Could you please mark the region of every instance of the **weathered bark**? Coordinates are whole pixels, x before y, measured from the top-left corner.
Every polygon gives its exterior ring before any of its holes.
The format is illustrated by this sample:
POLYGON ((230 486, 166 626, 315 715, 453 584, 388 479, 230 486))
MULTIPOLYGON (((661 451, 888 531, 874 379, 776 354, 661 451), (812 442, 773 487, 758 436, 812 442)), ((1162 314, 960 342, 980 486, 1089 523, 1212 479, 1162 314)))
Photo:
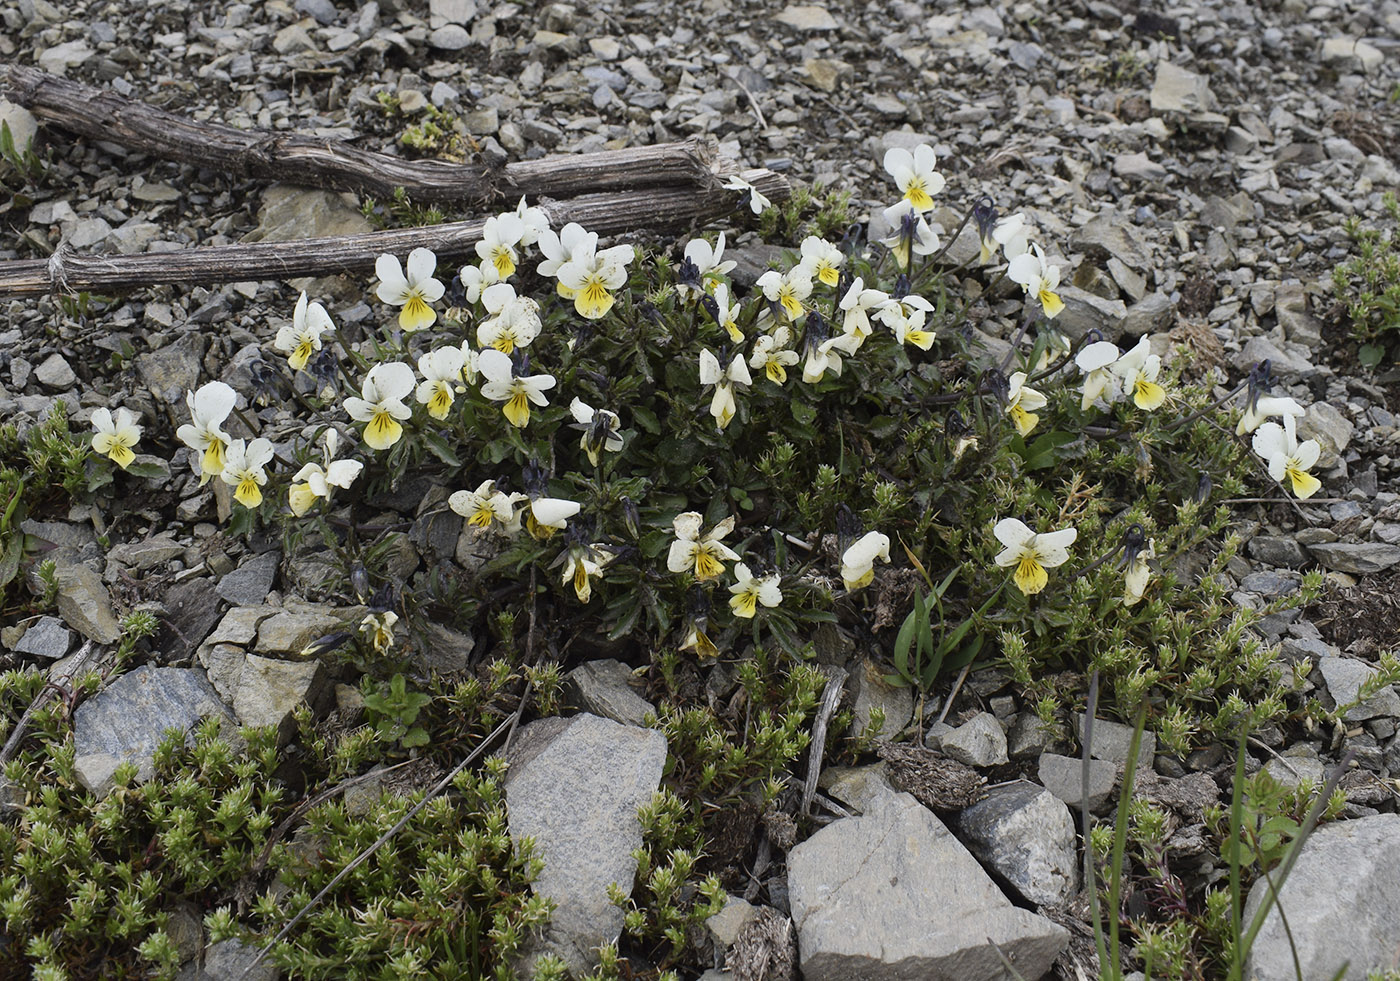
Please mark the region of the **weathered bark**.
MULTIPOLYGON (((159 284, 208 284, 255 280, 275 280, 340 273, 369 274, 381 253, 403 255, 419 245, 433 249, 440 261, 476 261, 474 245, 480 239, 484 220, 471 220, 424 227, 381 231, 364 235, 196 248, 183 251, 129 255, 81 255, 64 248, 48 259, 0 262, 0 296, 35 295, 54 291, 110 293, 159 284)), ((709 188, 692 185, 653 188, 639 191, 590 194, 542 205, 554 228, 573 221, 601 234, 679 228, 716 219, 733 212, 741 196, 714 183, 709 188)), ((767 170, 750 170, 741 175, 775 202, 788 197, 789 187, 784 177, 767 170)))
POLYGON ((270 133, 193 120, 104 90, 13 63, 0 66, 0 95, 32 112, 39 120, 89 139, 115 143, 165 159, 186 162, 235 176, 331 187, 387 198, 402 186, 417 203, 450 202, 468 206, 513 202, 523 195, 530 198, 695 183, 713 183, 714 140, 694 138, 676 143, 514 162, 494 171, 479 165, 426 160, 412 161, 355 147, 347 143, 304 135, 270 133))

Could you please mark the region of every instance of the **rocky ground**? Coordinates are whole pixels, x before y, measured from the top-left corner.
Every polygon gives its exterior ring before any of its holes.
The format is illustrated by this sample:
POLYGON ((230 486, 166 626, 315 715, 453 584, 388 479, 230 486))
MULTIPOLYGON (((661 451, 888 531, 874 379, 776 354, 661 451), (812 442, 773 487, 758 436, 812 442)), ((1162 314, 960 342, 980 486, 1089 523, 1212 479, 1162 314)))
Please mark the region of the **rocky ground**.
MULTIPOLYGON (((1284 389, 1310 405, 1303 434, 1320 440, 1325 499, 1302 505, 1242 505, 1246 554, 1231 563, 1235 603, 1257 607, 1298 587, 1303 570, 1326 570, 1327 590, 1318 605, 1266 619, 1263 637, 1290 663, 1309 660, 1322 699, 1353 701, 1379 653, 1400 643, 1400 372, 1361 370, 1330 291, 1330 270, 1348 254, 1347 218, 1381 215, 1381 193, 1400 189, 1400 2, 1201 2, 1154 9, 1100 1, 985 5, 828 0, 822 6, 706 0, 703 3, 494 3, 491 0, 282 1, 228 6, 20 0, 1 11, 0 55, 200 118, 353 139, 391 151, 397 134, 434 106, 459 116, 468 136, 457 146, 491 158, 533 157, 714 135, 733 157, 850 192, 877 217, 890 192, 878 163, 888 146, 934 145, 948 180, 946 226, 979 196, 1028 212, 1072 279, 1061 324, 1074 337, 1095 330, 1189 341, 1236 376, 1267 357, 1284 389)), ((717 951, 790 915, 807 979, 904 976, 995 977, 996 962, 984 961, 988 934, 1032 975, 1048 968, 1067 938, 1060 923, 1033 910, 1060 910, 1079 887, 1072 815, 1062 802, 1108 801, 1125 741, 1108 727, 1087 789, 1068 745, 1048 745, 1026 725, 1026 706, 976 677, 925 744, 1003 781, 1012 762, 1030 781, 996 786, 981 803, 942 816, 947 825, 900 788, 900 766, 828 775, 824 793, 848 813, 756 871, 755 906, 738 900, 714 928, 717 951), (927 932, 925 914, 954 901, 959 914, 943 932, 927 932), (936 843, 904 854, 878 847, 891 836, 936 843)), ((314 665, 282 659, 364 611, 328 608, 315 589, 324 568, 284 560, 272 541, 240 541, 220 533, 227 502, 199 485, 168 430, 142 447, 165 470, 147 497, 76 506, 33 522, 62 565, 57 615, 3 626, 0 666, 61 671, 83 639, 110 646, 118 613, 145 607, 169 625, 147 674, 129 674, 76 715, 81 772, 99 789, 117 757, 153 739, 131 720, 194 720, 216 705, 245 723, 279 723, 322 679, 314 665)), ((246 376, 297 294, 287 283, 251 280, 222 288, 140 290, 93 315, 49 300, 0 300, 0 419, 31 426, 61 399, 79 424, 99 405, 126 404, 149 420, 179 421, 185 394, 202 377, 246 376)), ((174 249, 369 230, 370 221, 338 194, 229 181, 223 176, 45 132, 53 166, 33 198, 4 208, 0 258, 45 256, 62 242, 84 253, 174 249)), ((1400 939, 1395 937, 1400 699, 1390 687, 1350 710, 1333 733, 1262 733, 1268 764, 1285 781, 1318 777, 1347 750, 1360 774, 1347 784, 1352 819, 1318 839, 1290 886, 1295 901, 1322 910, 1313 922, 1293 924, 1307 961, 1322 977, 1330 948, 1322 937, 1382 967, 1400 939)), ((577 801, 600 791, 581 775, 570 800, 548 794, 599 739, 635 752, 652 787, 661 776, 654 741, 635 728, 645 706, 614 665, 584 665, 577 703, 613 723, 588 717, 534 737, 557 751, 540 751, 511 785, 547 798, 528 807, 577 814, 577 801), (563 768, 543 779, 528 772, 551 761, 563 768)), ((1197 832, 1202 801, 1219 799, 1220 755, 1161 757, 1144 780, 1197 832)), ((563 943, 586 946, 618 926, 567 890, 624 874, 631 836, 613 842, 624 871, 577 870, 555 893, 573 911, 563 943)), ((858 718, 875 703, 901 730, 913 716, 912 696, 883 689, 866 665, 850 664, 858 718)), ((347 325, 372 315, 362 283, 330 279, 317 284, 347 325)), ((408 570, 453 554, 457 528, 423 528, 408 570)), ((437 639, 436 668, 462 670, 477 639, 447 630, 437 639)), ((1292 976, 1277 929, 1261 939, 1260 978, 1292 976)), ((998 307, 972 310, 993 346, 1015 327, 998 307)), ((606 849, 575 829, 573 854, 584 864, 606 849)))

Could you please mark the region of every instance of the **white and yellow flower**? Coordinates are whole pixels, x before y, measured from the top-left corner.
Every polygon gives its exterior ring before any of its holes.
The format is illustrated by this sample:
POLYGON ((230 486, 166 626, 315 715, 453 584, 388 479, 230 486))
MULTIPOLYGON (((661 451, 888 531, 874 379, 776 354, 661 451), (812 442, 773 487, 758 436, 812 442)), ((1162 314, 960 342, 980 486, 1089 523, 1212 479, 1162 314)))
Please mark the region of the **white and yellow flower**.
POLYGON ((1160 374, 1161 358, 1150 351, 1150 342, 1147 336, 1143 336, 1135 347, 1121 356, 1109 369, 1122 381, 1125 394, 1130 394, 1138 408, 1149 411, 1158 408, 1166 401, 1166 391, 1156 380, 1160 374))
POLYGON ((627 265, 633 261, 635 254, 632 245, 620 245, 594 253, 578 254, 558 269, 559 283, 571 291, 577 313, 587 319, 600 319, 611 309, 615 301, 612 292, 627 284, 627 265))
POLYGON ((1300 417, 1305 414, 1305 408, 1293 398, 1287 397, 1260 396, 1252 407, 1247 403, 1236 430, 1237 435, 1254 432, 1270 416, 1289 416, 1300 417))
POLYGON ((735 521, 733 516, 727 517, 701 536, 702 515, 693 511, 677 515, 673 522, 676 540, 672 542, 668 553, 667 566, 672 573, 691 572, 697 580, 704 581, 717 577, 725 572, 724 561, 738 560, 739 556, 721 541, 734 529, 735 521))
POLYGON ((751 369, 763 369, 770 380, 779 385, 785 384, 787 376, 786 368, 799 363, 799 354, 791 348, 791 331, 785 326, 780 326, 771 334, 760 335, 756 340, 748 364, 751 369))
POLYGON ((407 276, 397 257, 387 254, 380 255, 376 263, 376 272, 380 281, 376 294, 381 301, 389 305, 402 307, 399 316, 399 326, 406 331, 414 331, 431 326, 436 320, 437 315, 431 304, 441 299, 445 291, 444 285, 433 277, 436 266, 436 256, 430 249, 420 247, 412 250, 407 259, 407 276))
POLYGON ((233 440, 228 446, 224 466, 220 474, 224 482, 235 487, 234 498, 241 505, 250 509, 258 508, 264 499, 260 488, 268 482, 265 467, 273 458, 274 450, 270 441, 264 438, 257 438, 246 444, 243 439, 233 440))
POLYGON ((840 377, 843 369, 842 355, 851 356, 861 345, 861 337, 853 333, 842 333, 815 343, 805 343, 806 358, 804 362, 802 380, 809 384, 816 384, 829 372, 835 377, 840 377))
POLYGON ((1081 402, 1081 410, 1086 411, 1100 396, 1111 402, 1117 394, 1118 378, 1109 368, 1120 356, 1120 351, 1112 342, 1099 341, 1088 345, 1076 354, 1075 363, 1084 374, 1081 402))
MULTIPOLYGON (((694 239, 689 241, 685 247, 683 256, 694 264, 698 271, 702 284, 707 279, 715 279, 730 272, 736 265, 735 261, 722 259, 725 248, 725 234, 721 231, 714 247, 706 239, 694 239)), ((683 292, 691 291, 693 287, 677 283, 678 288, 683 292)))
POLYGON ((485 287, 497 282, 495 268, 489 262, 478 265, 469 265, 462 268, 459 274, 459 278, 464 287, 466 301, 470 304, 478 303, 485 287))
POLYGON ((345 401, 345 409, 353 420, 365 423, 364 442, 375 450, 384 450, 394 445, 402 435, 401 421, 409 419, 413 411, 402 402, 414 392, 416 382, 412 366, 402 362, 387 362, 370 368, 362 387, 362 398, 348 397, 345 401))
POLYGON ((1154 541, 1149 539, 1145 546, 1136 553, 1126 567, 1124 574, 1124 605, 1130 607, 1142 600, 1150 578, 1150 571, 1148 560, 1156 557, 1154 541))
POLYGON ((908 270, 911 259, 911 254, 925 256, 933 254, 939 247, 939 238, 937 233, 922 214, 905 198, 883 211, 884 218, 892 230, 891 234, 878 242, 891 250, 900 269, 908 270))
POLYGON ((1046 395, 1025 386, 1027 375, 1023 372, 1015 372, 1009 378, 1008 401, 1006 412, 1011 418, 1019 434, 1024 438, 1034 429, 1038 422, 1038 416, 1035 411, 1044 407, 1047 403, 1046 395))
POLYGON ((753 215, 761 215, 771 204, 770 200, 765 196, 752 184, 740 176, 734 175, 729 178, 728 182, 723 185, 724 189, 746 193, 749 197, 749 205, 753 215))
POLYGON ((1272 422, 1262 424, 1255 433, 1252 441, 1253 449, 1267 464, 1271 477, 1281 483, 1287 478, 1296 496, 1301 499, 1309 498, 1321 488, 1321 482, 1309 472, 1316 464, 1320 455, 1320 444, 1311 438, 1299 443, 1296 436, 1295 415, 1283 414, 1283 426, 1272 422))
POLYGON ((124 407, 118 408, 115 418, 109 409, 102 407, 93 411, 91 421, 94 431, 91 444, 95 451, 108 457, 124 470, 135 460, 133 449, 141 437, 141 429, 136 423, 137 416, 124 407))
POLYGON ((921 213, 931 211, 934 206, 933 196, 941 192, 945 185, 945 180, 935 168, 936 156, 932 147, 926 144, 919 144, 912 152, 902 147, 892 147, 885 154, 883 164, 885 171, 891 175, 906 201, 921 213))
POLYGON ((813 287, 810 275, 806 267, 799 264, 785 273, 781 273, 776 270, 770 270, 758 278, 756 285, 762 289, 766 298, 772 303, 777 305, 789 320, 794 320, 802 316, 805 310, 803 301, 811 295, 813 287))
POLYGON ((201 454, 197 466, 202 484, 223 470, 226 449, 232 438, 220 428, 235 406, 237 397, 233 388, 220 381, 210 381, 193 392, 187 392, 187 402, 193 422, 178 427, 177 437, 188 446, 201 454))
POLYGON ((735 566, 736 583, 728 588, 732 595, 729 604, 734 614, 739 617, 749 619, 754 618, 759 603, 768 608, 777 607, 782 601, 779 574, 775 573, 762 577, 754 577, 745 563, 739 561, 735 566))
POLYGON ((891 331, 900 344, 911 344, 925 351, 929 350, 936 336, 934 331, 925 329, 926 318, 933 308, 928 301, 916 295, 909 295, 896 299, 890 299, 876 315, 891 331))
POLYGON ((737 300, 731 304, 729 286, 722 282, 715 285, 713 296, 716 306, 716 320, 727 332, 732 342, 736 343, 742 343, 744 339, 743 331, 738 327, 738 322, 741 312, 741 305, 737 300))
MULTIPOLYGON (((558 234, 550 230, 540 231, 537 244, 545 259, 537 266, 537 272, 542 276, 558 278, 558 271, 577 256, 594 255, 599 237, 596 233, 586 231, 581 225, 572 222, 565 225, 558 234)), ((557 285, 557 292, 562 298, 571 299, 575 294, 561 280, 557 285)))
POLYGON ((550 220, 543 208, 536 206, 528 206, 525 197, 521 197, 514 215, 521 221, 523 228, 520 244, 527 247, 535 245, 541 236, 550 231, 550 220))
POLYGON ((699 357, 699 380, 702 385, 714 385, 715 390, 709 411, 716 421, 719 431, 725 429, 732 420, 737 410, 734 394, 734 385, 751 385, 752 379, 741 352, 735 355, 727 368, 722 368, 716 356, 707 349, 703 349, 699 357))
POLYGON ((1053 318, 1063 310, 1064 303, 1056 292, 1060 279, 1059 267, 1049 263, 1039 245, 1033 245, 1033 250, 1021 253, 1010 260, 1006 275, 1014 282, 1022 286, 1024 294, 1035 298, 1040 304, 1043 312, 1047 318, 1053 318))
POLYGON ((554 387, 556 383, 554 376, 545 374, 516 377, 510 357, 494 348, 481 351, 478 358, 478 369, 485 382, 481 388, 481 394, 489 400, 504 402, 503 412, 507 420, 516 427, 524 427, 529 422, 531 402, 540 407, 549 405, 544 392, 554 387))
POLYGON ((982 262, 986 262, 999 245, 1003 255, 1008 261, 1027 252, 1029 248, 1029 239, 1032 229, 1026 222, 1023 214, 1019 213, 1000 218, 992 228, 990 248, 985 238, 982 243, 982 262))
POLYGON ((398 620, 397 614, 392 611, 384 611, 367 614, 359 624, 366 641, 377 655, 385 655, 392 647, 394 640, 393 629, 398 620))
POLYGON ((462 383, 463 351, 458 347, 450 346, 434 350, 421 356, 418 362, 418 370, 425 380, 417 385, 416 398, 419 403, 425 405, 431 417, 438 420, 446 419, 457 393, 464 391, 465 387, 462 383))
POLYGON ((569 550, 562 577, 564 585, 572 585, 580 602, 588 603, 591 598, 591 581, 601 575, 613 556, 598 542, 585 547, 576 545, 569 550))
POLYGON ((450 495, 448 503, 451 510, 466 519, 466 525, 479 535, 497 527, 506 534, 513 534, 520 530, 521 521, 519 505, 527 499, 525 494, 517 493, 507 494, 496 489, 495 480, 486 480, 473 491, 459 490, 450 495))
POLYGON ((525 232, 524 222, 515 212, 501 214, 487 218, 482 231, 482 236, 475 246, 476 253, 481 261, 483 274, 490 267, 494 272, 496 281, 504 281, 514 274, 520 257, 518 250, 525 232))
POLYGON ((567 521, 580 511, 580 503, 568 500, 548 497, 538 497, 531 500, 527 506, 525 519, 527 532, 534 538, 542 541, 548 539, 556 532, 567 528, 567 521))
POLYGON ((324 307, 319 303, 309 303, 307 295, 303 290, 295 307, 292 322, 281 327, 274 341, 274 348, 288 354, 288 364, 295 371, 303 370, 313 354, 322 349, 322 334, 334 330, 333 322, 324 307))
POLYGON ((1068 558, 1068 547, 1077 539, 1077 529, 1073 528, 1042 534, 1035 533, 1018 518, 1004 518, 994 526, 994 535, 1005 548, 994 558, 997 565, 1003 567, 1014 566, 1013 581, 1023 594, 1032 595, 1041 592, 1048 583, 1047 569, 1061 566, 1068 558))
POLYGON ((837 246, 817 236, 807 236, 801 243, 801 257, 800 264, 807 269, 809 277, 831 287, 837 286, 840 278, 840 268, 845 260, 845 256, 837 246))
POLYGON ((579 446, 584 450, 593 466, 597 466, 603 452, 620 452, 625 442, 620 434, 621 422, 618 414, 606 409, 595 409, 575 396, 570 405, 570 412, 583 431, 579 446))
POLYGON ((481 295, 482 305, 491 316, 480 324, 477 331, 477 342, 483 348, 493 348, 507 355, 512 354, 516 347, 526 347, 539 335, 542 326, 537 302, 529 297, 518 296, 513 286, 507 283, 498 283, 485 288, 481 295))
POLYGON ((867 533, 846 549, 841 558, 841 575, 845 586, 848 591, 864 588, 873 580, 875 560, 880 559, 888 563, 890 543, 888 536, 880 532, 872 531, 867 533))
POLYGON ((335 429, 328 429, 324 435, 325 455, 325 467, 313 462, 306 464, 297 472, 289 489, 289 505, 294 515, 301 518, 312 506, 318 498, 329 500, 332 487, 349 488, 362 472, 363 465, 360 461, 335 459, 338 447, 339 436, 335 429))
POLYGON ((863 277, 856 277, 845 295, 840 301, 839 308, 844 312, 843 331, 863 342, 872 331, 870 315, 883 309, 890 300, 890 295, 880 290, 864 287, 863 277))

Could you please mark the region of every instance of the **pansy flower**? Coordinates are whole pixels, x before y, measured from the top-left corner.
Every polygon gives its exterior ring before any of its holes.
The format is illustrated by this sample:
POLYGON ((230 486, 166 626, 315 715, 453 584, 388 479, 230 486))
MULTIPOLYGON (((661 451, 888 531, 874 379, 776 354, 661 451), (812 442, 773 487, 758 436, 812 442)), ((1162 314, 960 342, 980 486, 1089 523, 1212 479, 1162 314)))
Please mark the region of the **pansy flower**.
POLYGON ((754 215, 761 215, 771 204, 768 198, 759 192, 755 186, 740 176, 734 175, 729 178, 727 183, 723 184, 724 189, 742 192, 746 195, 750 209, 754 215))
POLYGON ((576 515, 580 509, 580 503, 569 500, 542 496, 531 499, 526 508, 526 530, 534 538, 542 541, 547 539, 557 532, 566 528, 568 519, 576 515))
POLYGON ((588 546, 579 545, 570 548, 563 572, 562 580, 565 585, 572 585, 580 602, 587 603, 591 598, 591 581, 602 574, 613 555, 600 544, 595 543, 588 546))
POLYGON ((418 363, 419 372, 425 380, 417 385, 416 398, 419 403, 426 405, 430 416, 440 421, 446 418, 457 393, 464 390, 461 380, 464 355, 459 347, 450 346, 434 350, 421 356, 418 363))
POLYGON ((884 210, 883 215, 892 230, 891 235, 878 241, 891 250, 900 269, 908 270, 912 255, 930 256, 939 249, 939 238, 937 233, 922 214, 907 200, 903 200, 884 210))
POLYGON ((406 275, 397 257, 387 254, 380 255, 376 263, 376 270, 380 283, 376 291, 379 299, 389 305, 402 307, 399 316, 399 326, 406 331, 414 331, 431 326, 436 320, 437 315, 431 304, 441 299, 445 291, 443 283, 433 277, 436 266, 436 256, 430 249, 419 247, 409 252, 406 275))
POLYGON ((578 314, 590 320, 600 319, 612 308, 614 301, 613 292, 627 283, 627 265, 633 261, 635 254, 632 245, 620 245, 594 253, 577 254, 557 270, 559 283, 571 291, 578 314))
POLYGON ((780 310, 790 321, 801 317, 805 309, 802 301, 811 295, 812 289, 811 277, 806 267, 799 264, 785 273, 781 273, 776 270, 770 270, 758 278, 756 285, 763 290, 765 297, 780 310))
POLYGON ((735 261, 722 259, 725 248, 725 235, 720 231, 716 244, 712 247, 706 239, 693 239, 688 242, 683 253, 684 258, 692 262, 702 283, 707 279, 713 279, 726 274, 737 266, 735 261))
POLYGON ((838 247, 818 236, 807 236, 801 243, 801 257, 800 264, 807 269, 809 277, 831 287, 837 286, 840 278, 840 268, 845 260, 845 256, 838 247))
POLYGON ((749 619, 753 618, 760 603, 767 608, 777 607, 782 601, 782 593, 780 587, 780 576, 776 573, 761 577, 753 576, 748 566, 741 561, 734 566, 736 581, 729 589, 731 596, 729 603, 731 609, 737 617, 749 619))
POLYGON ((1267 418, 1273 416, 1289 416, 1300 417, 1306 413, 1304 407, 1291 397, 1259 396, 1252 406, 1247 403, 1243 414, 1237 426, 1236 435, 1255 432, 1267 418))
POLYGON ((507 355, 512 354, 517 347, 526 347, 539 335, 542 326, 537 302, 530 297, 518 296, 513 286, 507 283, 498 283, 485 288, 481 295, 482 305, 491 316, 481 323, 477 331, 477 342, 483 348, 493 348, 507 355))
POLYGON ((840 301, 839 307, 844 313, 842 329, 845 333, 853 335, 862 341, 872 332, 870 317, 871 313, 880 311, 890 300, 889 294, 879 290, 865 287, 862 277, 856 277, 848 290, 840 301))
POLYGON ((1013 581, 1024 595, 1034 595, 1043 590, 1048 582, 1047 569, 1061 566, 1068 558, 1068 547, 1077 539, 1077 529, 1073 528, 1042 534, 1035 533, 1018 518, 1005 518, 996 523, 993 534, 1004 547, 995 559, 997 565, 1003 567, 1014 566, 1013 581))
POLYGON ((763 369, 770 381, 782 386, 786 381, 786 368, 799 362, 799 354, 790 348, 791 332, 786 326, 780 326, 771 334, 760 335, 756 340, 748 363, 750 368, 763 369))
POLYGON ((1310 438, 1301 443, 1297 440, 1295 415, 1283 414, 1283 426, 1272 422, 1262 424, 1255 433, 1252 442, 1254 451, 1266 461, 1271 477, 1281 483, 1287 478, 1296 496, 1301 499, 1311 497, 1321 486, 1321 482, 1309 472, 1320 458, 1320 443, 1310 438))
POLYGON ((717 323, 725 329, 729 336, 731 341, 735 343, 742 343, 744 336, 742 331, 738 326, 738 321, 741 311, 741 305, 737 300, 731 304, 728 284, 721 282, 714 287, 713 299, 715 305, 713 314, 717 323))
POLYGON ((1156 380, 1160 372, 1161 358, 1151 353, 1149 337, 1143 336, 1135 347, 1124 354, 1109 369, 1122 380, 1125 394, 1130 394, 1138 408, 1149 411, 1159 407, 1165 402, 1166 392, 1156 380))
POLYGON ((714 385, 715 390, 709 411, 716 421, 719 430, 725 429, 733 418, 737 409, 733 388, 737 384, 746 386, 753 383, 742 353, 736 354, 727 368, 723 368, 714 354, 704 348, 699 357, 699 380, 702 385, 714 385))
POLYGON ((520 513, 518 505, 527 499, 525 494, 517 493, 510 494, 497 490, 495 481, 487 479, 474 490, 459 490, 450 495, 448 503, 451 510, 466 519, 466 526, 481 534, 495 527, 508 534, 515 534, 520 528, 520 513))
POLYGON ((312 462, 306 464, 297 472, 289 489, 289 505, 294 515, 300 517, 310 509, 318 498, 329 500, 332 486, 348 489, 361 473, 363 466, 362 462, 351 460, 335 460, 340 435, 333 429, 328 429, 324 435, 325 455, 325 466, 312 462))
POLYGON ((936 154, 929 144, 919 144, 913 151, 900 147, 891 147, 885 154, 883 164, 885 171, 891 175, 903 196, 918 212, 929 212, 934 206, 933 196, 941 192, 945 185, 945 180, 935 168, 936 154))
POLYGON ((220 381, 210 381, 193 392, 187 392, 187 402, 193 422, 178 427, 177 437, 188 446, 202 454, 199 460, 201 484, 223 471, 225 451, 232 438, 220 428, 235 406, 237 397, 233 388, 220 381))
POLYGON ((1025 294, 1034 297, 1040 304, 1046 318, 1054 318, 1064 307, 1063 301, 1055 291, 1059 287, 1060 271, 1058 267, 1049 263, 1039 245, 1034 245, 1033 249, 1011 258, 1006 275, 1014 282, 1021 285, 1025 294))
POLYGON ((1023 437, 1028 435, 1038 423, 1038 416, 1034 412, 1047 404, 1047 397, 1038 391, 1028 388, 1025 384, 1027 376, 1024 372, 1015 372, 1008 378, 1008 401, 1006 412, 1011 418, 1019 434, 1023 437))
MULTIPOLYGON (((541 253, 546 258, 537 266, 537 272, 542 276, 557 278, 559 270, 578 256, 593 255, 596 251, 598 234, 586 231, 579 223, 567 223, 558 234, 549 229, 539 233, 538 244, 541 253)), ((560 296, 567 299, 573 298, 574 292, 561 281, 557 285, 557 291, 560 296)))
POLYGON ((261 505, 263 498, 261 488, 267 481, 265 467, 273 458, 274 450, 270 441, 264 438, 257 438, 246 444, 243 439, 232 440, 227 449, 225 463, 220 475, 224 482, 236 488, 234 494, 235 500, 244 507, 254 509, 261 505))
POLYGON ((95 451, 108 457, 124 470, 136 459, 133 450, 140 438, 142 429, 136 424, 137 417, 125 407, 118 408, 115 418, 109 409, 102 407, 92 411, 91 422, 95 432, 90 443, 95 451))
POLYGON ((1111 402, 1116 394, 1118 378, 1109 368, 1120 356, 1120 350, 1110 341, 1097 341, 1086 346, 1075 355, 1075 363, 1084 374, 1081 402, 1081 411, 1086 411, 1101 396, 1111 402))
POLYGON ((692 511, 677 515, 673 522, 675 537, 668 552, 667 567, 672 573, 691 572, 699 582, 720 576, 725 570, 724 561, 738 560, 740 556, 721 541, 734 529, 735 521, 733 516, 727 517, 702 536, 702 514, 692 511))
POLYGON ((516 213, 504 213, 486 219, 482 232, 482 238, 475 244, 475 250, 482 263, 483 273, 488 266, 494 270, 496 281, 507 280, 515 272, 519 258, 518 248, 525 233, 525 225, 516 213))
POLYGON ((531 402, 540 407, 549 405, 544 392, 554 387, 556 383, 554 376, 547 374, 517 376, 510 357, 495 349, 481 351, 478 358, 478 370, 485 381, 481 388, 481 394, 488 399, 505 403, 503 412, 507 420, 516 427, 524 427, 529 422, 531 402))
POLYGON ((618 414, 606 409, 595 409, 575 396, 570 405, 570 411, 583 433, 580 439, 580 447, 584 450, 593 466, 597 466, 603 452, 620 452, 625 442, 620 434, 621 422, 618 414))
POLYGON ((415 390, 415 376, 411 366, 401 362, 389 362, 376 365, 370 369, 362 386, 362 398, 350 397, 345 400, 345 409, 353 420, 365 423, 364 440, 372 449, 383 450, 394 445, 402 435, 401 421, 409 419, 413 411, 402 402, 415 390))
POLYGON ((890 541, 888 536, 875 530, 867 533, 855 542, 844 551, 841 558, 841 574, 846 590, 851 591, 865 587, 873 580, 875 560, 879 559, 889 562, 890 541))
POLYGON ((313 354, 322 349, 322 334, 334 330, 334 326, 328 313, 320 303, 309 303, 307 295, 303 290, 295 307, 292 322, 281 327, 274 341, 274 348, 288 354, 288 364, 295 371, 303 370, 313 354))

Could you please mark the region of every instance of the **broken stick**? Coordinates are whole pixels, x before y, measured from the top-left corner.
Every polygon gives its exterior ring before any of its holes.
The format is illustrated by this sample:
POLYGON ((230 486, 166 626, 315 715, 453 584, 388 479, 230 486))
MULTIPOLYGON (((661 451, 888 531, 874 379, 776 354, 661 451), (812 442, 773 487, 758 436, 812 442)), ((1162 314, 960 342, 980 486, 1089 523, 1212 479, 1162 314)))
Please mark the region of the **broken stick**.
POLYGON ((299 134, 281 134, 198 121, 101 89, 13 63, 0 66, 0 95, 33 113, 40 121, 89 139, 111 142, 164 159, 190 163, 232 175, 354 191, 388 199, 399 186, 417 203, 451 202, 466 206, 512 203, 519 199, 672 185, 713 183, 716 148, 713 139, 693 138, 674 143, 581 154, 566 154, 510 163, 501 168, 427 160, 413 161, 356 147, 346 142, 299 134))
MULTIPOLYGON (((245 281, 282 280, 306 276, 371 273, 380 254, 404 255, 415 247, 430 247, 440 260, 476 261, 475 244, 481 237, 485 221, 479 219, 351 236, 194 248, 183 251, 126 255, 82 255, 63 247, 48 259, 0 261, 0 296, 36 295, 55 291, 109 293, 162 284, 211 284, 245 281)), ((717 219, 733 211, 740 198, 734 191, 692 185, 652 188, 641 191, 591 194, 541 205, 555 228, 572 221, 603 235, 680 228, 717 219)), ((785 178, 769 170, 745 170, 741 176, 774 202, 785 199, 791 193, 785 178)))

